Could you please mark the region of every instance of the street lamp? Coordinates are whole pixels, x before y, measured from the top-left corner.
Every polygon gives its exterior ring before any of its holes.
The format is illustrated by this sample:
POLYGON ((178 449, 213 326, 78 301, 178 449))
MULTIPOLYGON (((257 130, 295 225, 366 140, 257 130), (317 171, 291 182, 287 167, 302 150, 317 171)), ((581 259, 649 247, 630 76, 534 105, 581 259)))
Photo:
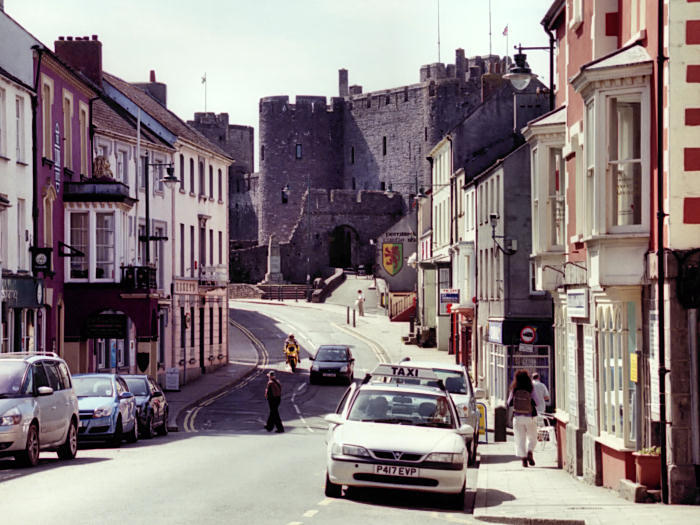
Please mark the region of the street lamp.
POLYGON ((509 239, 504 235, 496 235, 496 229, 498 222, 500 218, 496 213, 491 213, 489 216, 489 221, 492 228, 492 239, 500 251, 506 255, 512 255, 516 253, 517 249, 517 241, 514 239, 507 240, 509 239), (507 249, 501 246, 497 239, 504 239, 504 246, 507 242, 510 245, 507 249))
POLYGON ((550 34, 550 45, 546 46, 524 47, 520 44, 513 47, 519 51, 514 56, 514 63, 507 74, 503 75, 503 78, 508 79, 516 90, 521 91, 526 89, 532 79, 537 78, 537 75, 532 72, 526 60, 527 55, 522 52, 524 50, 548 50, 550 62, 549 97, 549 109, 551 112, 554 108, 554 69, 553 65, 554 55, 554 37, 550 34))

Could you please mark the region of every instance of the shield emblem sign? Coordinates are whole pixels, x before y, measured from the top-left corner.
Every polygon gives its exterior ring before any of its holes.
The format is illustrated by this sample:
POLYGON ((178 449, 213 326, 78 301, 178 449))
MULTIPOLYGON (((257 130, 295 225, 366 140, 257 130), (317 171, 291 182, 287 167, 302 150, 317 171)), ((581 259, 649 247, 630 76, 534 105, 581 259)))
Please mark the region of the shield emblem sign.
POLYGON ((382 265, 384 269, 390 276, 394 276, 402 269, 403 263, 403 245, 400 243, 382 243, 382 265))

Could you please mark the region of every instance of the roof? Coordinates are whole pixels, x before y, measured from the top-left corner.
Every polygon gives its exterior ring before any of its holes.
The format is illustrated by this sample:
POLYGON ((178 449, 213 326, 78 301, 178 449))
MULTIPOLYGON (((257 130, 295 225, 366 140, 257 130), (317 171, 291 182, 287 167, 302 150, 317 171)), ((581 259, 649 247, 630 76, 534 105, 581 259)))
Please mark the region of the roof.
POLYGON ((553 110, 529 122, 528 122, 527 126, 542 126, 562 124, 566 124, 566 113, 564 110, 567 106, 561 106, 553 110))
MULTIPOLYGON (((114 132, 124 136, 132 138, 135 140, 137 136, 136 125, 130 115, 122 115, 102 99, 97 99, 93 105, 93 122, 97 129, 97 131, 114 132)), ((141 125, 141 139, 151 144, 165 145, 166 143, 157 136, 149 131, 147 127, 141 125)))
POLYGON ((449 393, 445 390, 440 389, 439 387, 422 384, 414 384, 402 382, 398 383, 394 381, 384 382, 376 381, 360 385, 358 392, 363 390, 384 391, 394 391, 405 392, 415 394, 429 394, 437 396, 447 396, 449 393))
POLYGON ((580 69, 569 81, 576 91, 580 92, 593 81, 611 78, 620 78, 624 76, 632 76, 638 74, 652 74, 653 61, 643 46, 636 42, 583 65, 580 69))
POLYGON ((176 114, 169 110, 159 102, 141 89, 107 72, 103 72, 103 80, 109 83, 139 106, 152 117, 158 121, 170 131, 180 138, 218 155, 226 158, 231 159, 230 155, 209 140, 202 134, 198 131, 179 118, 176 114))

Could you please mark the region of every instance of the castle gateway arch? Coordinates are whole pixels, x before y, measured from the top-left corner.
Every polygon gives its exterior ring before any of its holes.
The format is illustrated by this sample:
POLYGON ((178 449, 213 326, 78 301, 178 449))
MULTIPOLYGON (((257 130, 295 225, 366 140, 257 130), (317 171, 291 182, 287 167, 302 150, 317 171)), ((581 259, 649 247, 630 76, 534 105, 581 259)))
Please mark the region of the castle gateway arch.
POLYGON ((356 229, 346 224, 337 226, 329 233, 329 266, 337 268, 350 268, 355 266, 361 264, 359 252, 359 236, 356 229))

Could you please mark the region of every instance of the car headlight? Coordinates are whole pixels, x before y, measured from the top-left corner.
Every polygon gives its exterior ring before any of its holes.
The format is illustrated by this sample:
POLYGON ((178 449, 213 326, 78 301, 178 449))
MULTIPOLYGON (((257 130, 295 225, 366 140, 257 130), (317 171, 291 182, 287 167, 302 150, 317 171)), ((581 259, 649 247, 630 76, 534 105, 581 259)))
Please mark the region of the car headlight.
POLYGON ((20 424, 22 417, 20 411, 15 407, 14 407, 0 417, 0 426, 9 426, 16 425, 20 424))
POLYGON ((340 372, 342 373, 346 373, 348 371, 348 367, 347 365, 343 365, 342 367, 341 365, 340 372))
POLYGON ((114 408, 113 406, 105 406, 94 409, 93 418, 99 418, 111 416, 113 412, 114 408))
POLYGON ((436 452, 428 455, 425 461, 431 461, 435 462, 444 463, 458 464, 463 462, 463 455, 460 453, 444 453, 436 452))
POLYGON ((332 457, 343 456, 370 457, 369 453, 366 448, 354 445, 334 443, 332 447, 331 453, 332 457))
POLYGON ((311 370, 313 371, 317 371, 319 370, 319 366, 315 363, 311 365, 311 370))

